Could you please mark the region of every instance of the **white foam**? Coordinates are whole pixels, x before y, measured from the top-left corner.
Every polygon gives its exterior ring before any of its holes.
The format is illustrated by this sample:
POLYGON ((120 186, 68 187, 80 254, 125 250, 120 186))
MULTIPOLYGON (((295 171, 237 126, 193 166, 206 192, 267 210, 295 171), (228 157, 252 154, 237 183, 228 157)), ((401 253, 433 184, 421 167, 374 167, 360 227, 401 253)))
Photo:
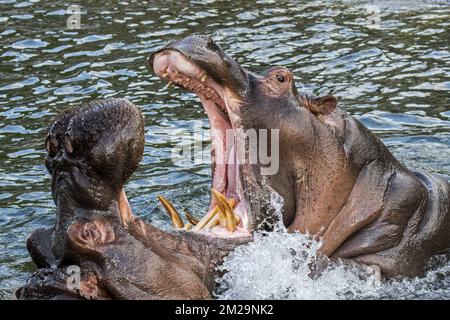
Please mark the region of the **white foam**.
MULTIPOLYGON (((358 268, 348 269, 337 263, 329 262, 330 266, 318 278, 312 279, 309 275, 311 270, 309 265, 317 260, 318 256, 317 252, 321 244, 307 235, 296 233, 288 233, 282 223, 278 222, 274 227, 274 232, 256 232, 254 241, 246 245, 239 247, 228 256, 220 269, 226 272, 224 276, 218 279, 219 288, 215 297, 222 299, 364 299, 369 298, 380 299, 441 299, 450 298, 450 262, 443 262, 440 267, 428 272, 423 278, 393 280, 383 283, 379 282, 373 274, 364 274, 358 268)), ((278 194, 272 193, 270 202, 280 216, 283 200, 278 194)))

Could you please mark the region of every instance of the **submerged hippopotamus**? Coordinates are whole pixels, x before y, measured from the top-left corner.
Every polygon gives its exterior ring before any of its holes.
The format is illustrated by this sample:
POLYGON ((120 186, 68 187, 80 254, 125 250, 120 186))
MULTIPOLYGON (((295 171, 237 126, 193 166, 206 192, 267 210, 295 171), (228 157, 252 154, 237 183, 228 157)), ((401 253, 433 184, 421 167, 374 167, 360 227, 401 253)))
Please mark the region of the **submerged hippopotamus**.
POLYGON ((149 64, 156 75, 183 88, 194 91, 199 97, 210 120, 212 155, 212 195, 208 213, 201 220, 189 214, 186 224, 171 203, 163 197, 159 198, 178 230, 170 232, 160 230, 133 215, 124 191, 124 185, 137 167, 142 156, 144 143, 143 120, 139 110, 127 100, 115 99, 91 102, 65 112, 50 126, 46 144, 48 153, 46 164, 52 177, 52 193, 57 207, 55 227, 35 231, 28 240, 28 250, 39 269, 17 293, 19 298, 65 298, 198 299, 211 297, 217 266, 231 250, 252 240, 252 232, 262 229, 269 230, 278 218, 269 198, 275 192, 283 197, 282 220, 289 231, 307 233, 323 240, 321 254, 331 257, 317 263, 322 265, 334 260, 352 266, 371 266, 387 277, 420 275, 428 258, 450 248, 450 187, 448 182, 437 176, 407 169, 398 162, 380 140, 359 122, 338 109, 336 98, 332 96, 318 97, 297 92, 291 71, 282 67, 273 67, 260 76, 241 67, 208 37, 195 35, 172 43, 151 55, 149 64), (81 275, 78 286, 66 285, 74 280, 67 267, 77 265, 81 275), (277 163, 273 166, 260 154, 259 149, 270 150, 270 158, 277 163))

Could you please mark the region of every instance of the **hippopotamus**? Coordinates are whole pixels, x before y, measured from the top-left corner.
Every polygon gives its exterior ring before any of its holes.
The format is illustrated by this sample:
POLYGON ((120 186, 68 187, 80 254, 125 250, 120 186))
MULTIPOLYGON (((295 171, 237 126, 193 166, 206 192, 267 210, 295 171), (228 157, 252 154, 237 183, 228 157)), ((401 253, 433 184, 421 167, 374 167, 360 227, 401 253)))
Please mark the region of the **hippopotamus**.
POLYGON ((214 288, 215 268, 229 252, 237 246, 252 240, 249 236, 224 238, 212 237, 200 233, 188 232, 182 230, 174 232, 162 231, 134 216, 129 205, 123 186, 138 166, 143 154, 144 142, 144 124, 142 114, 136 106, 124 99, 107 99, 82 104, 64 112, 50 125, 46 141, 47 157, 45 162, 52 179, 52 194, 56 207, 56 221, 54 227, 38 229, 28 239, 27 246, 32 259, 39 269, 16 294, 21 299, 208 299, 214 288))
MULTIPOLYGON (((450 247, 450 184, 442 177, 419 170, 411 170, 400 163, 377 136, 356 119, 347 114, 337 106, 337 99, 334 95, 318 96, 297 91, 291 70, 281 66, 275 66, 260 74, 252 72, 241 66, 207 35, 193 35, 170 43, 150 56, 149 63, 154 73, 162 79, 184 89, 192 91, 198 96, 209 119, 211 130, 213 188, 236 202, 234 212, 240 219, 238 227, 251 231, 260 228, 268 229, 276 217, 267 200, 274 191, 284 199, 282 221, 290 232, 308 233, 322 241, 321 254, 335 259, 348 259, 364 265, 377 266, 385 278, 401 276, 413 277, 421 274, 428 259, 433 255, 447 251, 450 247), (279 163, 276 171, 267 170, 267 158, 254 156, 262 146, 278 153, 279 163), (259 137, 249 143, 253 134, 259 137)), ((210 209, 215 206, 216 197, 211 200, 210 209)))
POLYGON ((82 104, 62 113, 49 127, 46 143, 47 152, 46 165, 52 177, 52 193, 56 206, 56 222, 52 228, 36 230, 28 239, 27 247, 38 269, 16 294, 20 299, 204 299, 213 297, 217 267, 232 250, 251 241, 253 233, 259 230, 270 231, 278 220, 291 232, 307 233, 321 241, 319 260, 311 268, 313 278, 331 262, 338 261, 346 266, 376 271, 385 278, 420 275, 428 258, 450 249, 449 223, 450 185, 443 178, 418 170, 411 170, 399 163, 382 142, 361 123, 337 107, 337 98, 331 95, 319 97, 297 91, 292 73, 285 67, 276 66, 259 75, 242 67, 208 36, 194 35, 171 43, 152 54, 149 59, 150 68, 158 77, 197 94, 207 114, 211 128, 212 190, 208 213, 200 219, 198 213, 186 215, 187 224, 169 200, 158 196, 177 230, 162 231, 134 215, 126 197, 125 185, 142 158, 144 141, 143 117, 136 106, 124 99, 105 99, 82 104), (274 193, 283 198, 281 218, 270 201, 274 193), (274 167, 261 155, 260 149, 269 150, 274 167), (74 282, 74 270, 78 270, 80 280, 74 282))

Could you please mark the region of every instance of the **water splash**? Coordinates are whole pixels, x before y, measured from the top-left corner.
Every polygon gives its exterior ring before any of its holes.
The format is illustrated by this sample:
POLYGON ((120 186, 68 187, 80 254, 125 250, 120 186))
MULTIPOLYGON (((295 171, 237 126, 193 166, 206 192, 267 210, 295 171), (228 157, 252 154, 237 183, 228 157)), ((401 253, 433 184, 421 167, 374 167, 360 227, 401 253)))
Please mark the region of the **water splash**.
MULTIPOLYGON (((450 297, 450 263, 443 257, 435 257, 430 265, 430 269, 423 278, 392 280, 383 283, 379 281, 374 273, 362 267, 354 266, 347 266, 341 263, 332 261, 318 254, 321 243, 315 240, 311 236, 298 233, 288 233, 281 220, 275 224, 273 232, 256 232, 252 243, 239 247, 228 256, 220 268, 225 274, 217 280, 219 288, 215 296, 220 299, 445 299, 450 297), (315 266, 323 270, 318 274, 314 274, 315 266)), ((280 218, 283 199, 273 191, 271 197, 271 204, 280 218)))

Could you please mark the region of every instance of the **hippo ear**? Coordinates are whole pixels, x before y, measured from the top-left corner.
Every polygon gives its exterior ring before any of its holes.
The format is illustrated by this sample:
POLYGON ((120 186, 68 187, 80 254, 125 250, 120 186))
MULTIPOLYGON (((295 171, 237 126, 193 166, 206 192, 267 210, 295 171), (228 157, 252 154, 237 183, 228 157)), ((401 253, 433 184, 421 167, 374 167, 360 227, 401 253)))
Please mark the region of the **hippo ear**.
POLYGON ((337 104, 337 100, 335 96, 331 95, 326 95, 328 96, 320 97, 316 98, 311 101, 313 102, 309 104, 309 108, 312 113, 324 115, 328 114, 332 112, 336 109, 337 104))
POLYGON ((116 240, 116 235, 113 227, 110 222, 105 220, 96 219, 88 222, 74 223, 69 227, 68 232, 68 237, 69 243, 76 251, 81 252, 95 252, 100 251, 102 246, 106 245, 116 240))

